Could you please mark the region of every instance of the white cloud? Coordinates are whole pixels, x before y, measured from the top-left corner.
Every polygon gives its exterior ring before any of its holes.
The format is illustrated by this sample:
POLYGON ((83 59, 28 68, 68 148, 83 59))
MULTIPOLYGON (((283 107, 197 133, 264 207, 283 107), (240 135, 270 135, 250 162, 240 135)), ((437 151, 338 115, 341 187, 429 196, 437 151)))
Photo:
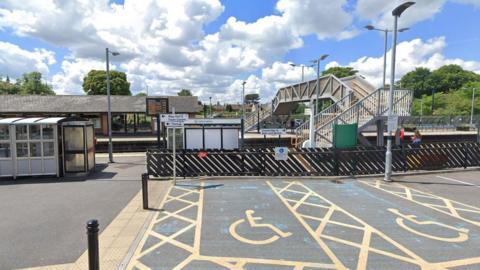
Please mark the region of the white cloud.
MULTIPOLYGON (((282 16, 285 20, 285 24, 290 26, 300 35, 304 35, 315 34, 320 39, 328 38, 332 37, 336 38, 339 32, 350 32, 344 30, 350 28, 354 17, 343 8, 348 4, 348 0, 338 0, 334 1, 328 0, 306 0, 302 1, 294 0, 279 0, 276 6, 277 10, 283 13, 282 16)), ((347 36, 352 34, 343 33, 342 36, 347 36)))
MULTIPOLYGON (((119 68, 127 73, 133 94, 145 90, 148 84, 150 94, 175 94, 182 88, 188 88, 205 100, 210 96, 227 100, 239 97, 238 83, 246 79, 250 90, 260 91, 261 97, 267 102, 279 87, 301 81, 301 67, 294 68, 281 61, 293 49, 303 48, 303 37, 312 35, 320 39, 350 39, 360 31, 351 25, 360 20, 367 20, 379 26, 390 26, 390 10, 401 1, 358 0, 357 4, 348 0, 277 0, 275 13, 250 22, 245 22, 233 17, 229 18, 216 33, 204 34, 205 25, 217 19, 225 9, 219 0, 178 0, 174 1, 156 0, 125 0, 123 5, 113 4, 108 0, 2 0, 0 4, 0 30, 45 41, 54 46, 69 49, 70 56, 60 60, 61 71, 51 77, 55 91, 62 93, 84 93, 81 87, 83 78, 91 68, 104 69, 104 47, 121 52, 113 61, 120 64, 119 68)), ((475 69, 477 62, 469 62, 458 59, 445 59, 441 53, 445 44, 438 41, 420 42, 409 43, 414 50, 403 49, 408 52, 403 63, 399 63, 399 73, 417 64, 434 65, 444 62, 454 61, 475 69)), ((0 55, 0 61, 6 58, 15 63, 7 67, 12 70, 30 71, 32 66, 46 73, 55 59, 52 52, 42 49, 29 52, 18 48, 10 49, 7 55, 0 55)), ((400 22, 408 25, 430 18, 440 11, 446 0, 418 0, 416 6, 405 13, 400 22)), ((377 80, 383 64, 382 58, 366 57, 351 63, 361 68, 367 75, 377 80)), ((315 78, 315 69, 305 68, 305 79, 315 78)), ((459 2, 479 5, 477 0, 451 0, 459 2)), ((2 64, 0 71, 7 66, 2 64)))
MULTIPOLYGON (((62 71, 54 75, 52 78, 53 89, 59 94, 84 94, 82 86, 84 78, 90 70, 95 69, 100 70, 105 69, 105 62, 93 60, 79 59, 73 60, 64 60, 61 65, 62 71)), ((111 67, 113 70, 115 67, 113 64, 111 67)))
POLYGON ((5 76, 10 76, 10 78, 16 78, 27 72, 36 71, 40 72, 46 75, 49 73, 49 66, 55 63, 54 52, 43 49, 35 49, 32 51, 25 50, 14 44, 0 41, 0 75, 5 76))
MULTIPOLYGON (((398 44, 397 49, 396 72, 395 76, 396 80, 400 79, 402 76, 418 67, 426 67, 433 70, 447 64, 456 64, 461 66, 465 69, 474 71, 480 74, 480 62, 472 61, 467 61, 460 59, 452 59, 446 58, 443 54, 443 49, 447 46, 445 37, 438 37, 425 41, 420 39, 416 39, 398 44)), ((378 87, 382 85, 383 71, 383 55, 378 57, 362 57, 347 64, 360 72, 361 75, 365 76, 367 80, 378 87)), ((387 84, 390 80, 390 75, 391 49, 387 54, 387 84)), ((338 66, 338 62, 330 62, 326 67, 338 66)))

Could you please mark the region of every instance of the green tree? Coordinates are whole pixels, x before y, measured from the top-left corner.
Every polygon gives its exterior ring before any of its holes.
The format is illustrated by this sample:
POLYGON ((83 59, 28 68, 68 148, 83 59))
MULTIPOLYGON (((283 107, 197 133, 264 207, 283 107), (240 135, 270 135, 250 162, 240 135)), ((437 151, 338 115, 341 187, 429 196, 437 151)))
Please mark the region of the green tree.
POLYGON ((138 93, 134 96, 147 96, 147 94, 143 92, 139 92, 141 93, 138 93))
POLYGON ((352 76, 358 73, 358 71, 351 67, 332 67, 328 69, 323 71, 322 74, 322 75, 326 75, 331 74, 337 77, 337 78, 341 78, 345 77, 352 76))
POLYGON ((258 104, 260 100, 259 94, 255 93, 251 94, 249 94, 245 95, 245 103, 248 104, 258 104))
POLYGON ((192 96, 192 94, 190 90, 188 89, 183 89, 176 94, 179 96, 192 96))
MULTIPOLYGON (((84 92, 88 95, 106 95, 107 93, 106 71, 100 70, 91 70, 83 80, 83 85, 82 85, 84 92)), ((111 95, 131 95, 130 88, 130 82, 128 82, 125 72, 114 71, 110 71, 110 83, 111 95)))
POLYGON ((228 112, 232 112, 233 110, 232 105, 231 104, 227 104, 225 108, 226 111, 228 112))
POLYGON ((445 65, 436 70, 432 72, 432 76, 431 80, 436 92, 446 92, 452 90, 457 90, 461 88, 465 83, 480 81, 480 75, 473 72, 464 70, 463 68, 457 65, 445 65))
POLYGON ((0 80, 0 95, 3 94, 11 95, 14 94, 20 94, 20 88, 17 84, 13 84, 9 82, 0 80))
POLYGON ((426 94, 430 94, 432 87, 432 80, 431 82, 432 72, 427 68, 422 67, 418 67, 414 70, 409 72, 402 77, 400 81, 402 88, 412 90, 414 91, 414 96, 418 98, 426 94))
POLYGON ((52 89, 48 84, 42 82, 42 74, 39 72, 31 72, 29 73, 25 73, 21 78, 17 79, 16 86, 19 89, 18 93, 22 95, 55 95, 55 93, 52 89))

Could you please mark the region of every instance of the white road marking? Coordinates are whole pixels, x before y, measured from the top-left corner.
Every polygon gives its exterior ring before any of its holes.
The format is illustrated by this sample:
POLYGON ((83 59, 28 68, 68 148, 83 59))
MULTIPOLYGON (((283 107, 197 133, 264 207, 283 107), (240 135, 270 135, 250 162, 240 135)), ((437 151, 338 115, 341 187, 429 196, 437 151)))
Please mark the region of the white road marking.
POLYGON ((480 186, 476 185, 475 184, 463 181, 451 178, 442 176, 435 176, 442 179, 456 182, 479 188, 480 188, 480 186))

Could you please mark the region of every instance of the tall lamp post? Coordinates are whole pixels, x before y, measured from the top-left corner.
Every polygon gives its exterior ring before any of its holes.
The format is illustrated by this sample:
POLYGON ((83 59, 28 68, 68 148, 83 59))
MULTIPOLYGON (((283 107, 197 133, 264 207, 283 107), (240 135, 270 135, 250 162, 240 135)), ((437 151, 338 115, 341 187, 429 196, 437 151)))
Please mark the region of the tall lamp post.
POLYGON ((108 131, 109 141, 108 145, 109 157, 109 162, 112 163, 114 162, 113 157, 113 153, 112 134, 112 123, 111 102, 110 83, 109 62, 109 55, 112 54, 113 56, 117 56, 120 54, 117 52, 113 52, 108 49, 110 48, 106 48, 106 73, 107 93, 108 113, 107 112, 108 124, 108 131))
POLYGON ((243 80, 242 87, 242 119, 245 120, 245 86, 246 82, 244 81, 243 80))
MULTIPOLYGON (((397 33, 398 23, 398 19, 406 9, 415 4, 415 2, 406 2, 396 7, 392 12, 393 17, 394 15, 393 45, 392 49, 391 68, 390 89, 389 93, 388 108, 388 118, 391 118, 393 114, 393 97, 395 77, 395 69, 396 53, 397 33)), ((392 139, 390 130, 388 130, 388 135, 386 155, 385 168, 385 174, 384 181, 391 181, 392 167, 392 150, 391 152, 392 144, 392 139)))
POLYGON ((315 116, 318 112, 318 103, 320 92, 319 86, 320 70, 320 62, 327 58, 329 55, 327 54, 323 54, 325 55, 322 55, 317 59, 310 61, 317 65, 317 72, 316 91, 316 100, 314 109, 314 114, 315 116))
MULTIPOLYGON (((392 32, 392 30, 386 29, 380 29, 375 27, 371 25, 366 25, 365 28, 372 31, 372 30, 384 32, 384 55, 383 74, 383 87, 385 90, 386 86, 386 69, 387 59, 388 33, 391 32, 392 32)), ((403 32, 409 30, 409 28, 402 28, 397 31, 399 32, 403 32)))
POLYGON ((474 113, 475 101, 475 94, 476 88, 473 88, 472 95, 471 113, 470 122, 470 126, 473 127, 473 117, 474 113))
POLYGON ((210 108, 209 112, 210 110, 210 114, 209 118, 213 118, 212 105, 212 97, 209 97, 210 104, 210 108))

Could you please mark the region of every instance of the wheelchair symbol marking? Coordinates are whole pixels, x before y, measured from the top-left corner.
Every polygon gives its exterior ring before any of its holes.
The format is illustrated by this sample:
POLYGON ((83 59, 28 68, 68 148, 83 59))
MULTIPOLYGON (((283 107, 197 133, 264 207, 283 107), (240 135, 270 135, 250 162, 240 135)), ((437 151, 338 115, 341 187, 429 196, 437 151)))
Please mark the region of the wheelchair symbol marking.
POLYGON ((230 234, 237 240, 248 244, 257 245, 263 245, 270 244, 276 241, 281 238, 285 238, 290 236, 293 234, 289 232, 284 232, 271 224, 265 223, 256 223, 263 219, 260 217, 253 217, 254 210, 245 210, 246 219, 241 219, 234 222, 230 225, 229 230, 230 234), (237 226, 247 221, 252 228, 268 228, 272 230, 276 235, 264 240, 252 240, 241 236, 236 232, 237 226))
POLYGON ((470 230, 462 228, 458 228, 441 223, 432 221, 420 221, 416 220, 416 215, 405 215, 401 213, 398 209, 389 208, 388 210, 393 213, 399 216, 396 220, 397 224, 404 229, 410 232, 421 236, 435 240, 447 242, 463 242, 469 239, 468 233, 470 230), (420 232, 414 229, 409 227, 404 223, 404 219, 419 225, 435 225, 458 232, 458 236, 448 238, 435 236, 428 234, 420 232))

